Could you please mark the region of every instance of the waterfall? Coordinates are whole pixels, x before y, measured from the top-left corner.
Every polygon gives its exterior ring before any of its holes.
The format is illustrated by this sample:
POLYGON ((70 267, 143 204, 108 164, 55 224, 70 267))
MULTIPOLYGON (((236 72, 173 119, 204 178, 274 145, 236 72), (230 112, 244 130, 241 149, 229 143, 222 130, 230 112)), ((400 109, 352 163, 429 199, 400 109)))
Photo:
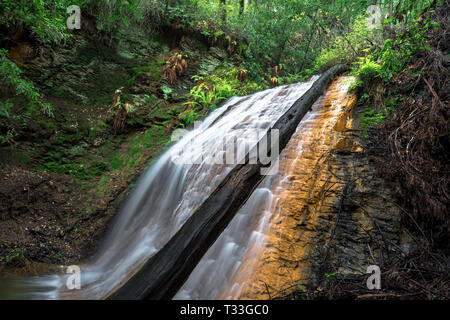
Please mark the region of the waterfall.
MULTIPOLYGON (((12 298, 51 299, 98 299, 106 297, 125 282, 154 254, 165 245, 183 224, 208 197, 235 165, 214 161, 222 156, 224 144, 234 141, 241 148, 248 150, 257 143, 258 137, 253 134, 254 131, 265 132, 311 87, 318 77, 313 77, 310 81, 283 86, 256 93, 248 96, 231 98, 221 107, 212 112, 201 124, 188 132, 143 173, 136 185, 120 209, 97 254, 88 261, 81 264, 81 290, 66 290, 67 275, 57 274, 10 281, 4 287, 8 292, 0 293, 12 298)), ((242 219, 242 225, 250 225, 260 221, 254 216, 240 214, 233 220, 242 219)), ((270 200, 270 193, 266 190, 258 190, 253 197, 260 197, 262 202, 270 200)), ((225 251, 232 253, 236 250, 231 242, 225 242, 225 251)), ((247 211, 254 212, 252 205, 247 205, 247 211)), ((258 234, 250 238, 258 242, 258 234)), ((230 274, 230 268, 224 272, 230 274)))
MULTIPOLYGON (((350 111, 356 101, 348 93, 351 77, 340 77, 313 106, 311 111, 302 120, 288 143, 280 155, 280 169, 277 175, 267 176, 253 193, 216 241, 203 257, 174 299, 253 299, 267 299, 266 282, 278 289, 286 285, 292 285, 293 280, 300 275, 303 270, 301 265, 294 267, 282 265, 280 257, 296 261, 307 260, 303 247, 296 251, 295 246, 302 246, 294 241, 298 235, 292 234, 298 223, 297 216, 301 216, 301 209, 309 207, 311 201, 308 199, 311 185, 307 183, 318 172, 314 169, 324 154, 330 151, 339 142, 338 135, 348 124, 350 111), (286 242, 282 237, 292 237, 286 242), (289 271, 281 272, 282 268, 289 271)), ((306 229, 301 236, 308 238, 309 234, 306 229)))

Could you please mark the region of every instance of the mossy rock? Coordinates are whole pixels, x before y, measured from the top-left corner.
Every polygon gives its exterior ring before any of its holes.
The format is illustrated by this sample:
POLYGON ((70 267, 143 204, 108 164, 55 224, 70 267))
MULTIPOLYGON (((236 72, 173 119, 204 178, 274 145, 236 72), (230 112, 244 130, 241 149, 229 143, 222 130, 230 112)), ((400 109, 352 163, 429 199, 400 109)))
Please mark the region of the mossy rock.
POLYGON ((144 57, 156 56, 170 50, 170 48, 166 42, 160 37, 156 34, 150 32, 146 32, 141 29, 132 28, 121 29, 118 35, 118 40, 117 53, 122 57, 128 59, 138 59, 144 57))
POLYGON ((222 63, 222 61, 210 55, 202 57, 199 61, 199 68, 198 72, 201 76, 202 75, 206 76, 214 72, 222 63))
POLYGON ((155 111, 150 114, 149 117, 152 121, 159 122, 164 122, 168 120, 173 119, 173 116, 167 112, 167 108, 165 107, 160 107, 155 111))
POLYGON ((227 57, 228 56, 226 51, 220 48, 216 47, 211 47, 209 50, 210 54, 215 58, 219 59, 220 60, 225 60, 227 57))
POLYGON ((192 58, 202 53, 207 51, 207 46, 201 41, 197 39, 190 37, 186 36, 182 36, 180 43, 180 46, 184 54, 188 56, 190 58, 192 58))

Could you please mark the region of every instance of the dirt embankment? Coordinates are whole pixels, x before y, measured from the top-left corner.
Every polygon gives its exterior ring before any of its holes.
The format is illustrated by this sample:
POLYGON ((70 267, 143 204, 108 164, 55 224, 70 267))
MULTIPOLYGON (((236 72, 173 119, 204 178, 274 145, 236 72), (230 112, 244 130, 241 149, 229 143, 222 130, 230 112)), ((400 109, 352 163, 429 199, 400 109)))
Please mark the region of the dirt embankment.
POLYGON ((32 171, 16 166, 5 166, 0 171, 0 195, 1 203, 0 232, 1 236, 0 243, 2 260, 8 267, 23 268, 27 271, 34 272, 42 271, 39 265, 33 265, 30 260, 49 264, 61 262, 78 261, 89 249, 86 245, 86 238, 95 239, 101 231, 104 217, 98 216, 88 223, 80 214, 85 196, 79 193, 75 193, 74 188, 79 184, 73 177, 57 174, 38 171, 32 171))

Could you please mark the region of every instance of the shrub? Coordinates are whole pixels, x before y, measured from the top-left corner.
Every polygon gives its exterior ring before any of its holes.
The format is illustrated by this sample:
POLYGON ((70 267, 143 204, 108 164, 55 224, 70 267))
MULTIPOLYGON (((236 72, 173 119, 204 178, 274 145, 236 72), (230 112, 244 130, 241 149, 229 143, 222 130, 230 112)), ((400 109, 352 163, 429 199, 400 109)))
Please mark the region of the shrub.
POLYGON ((13 143, 13 139, 17 134, 17 130, 22 126, 26 126, 28 119, 39 114, 53 118, 53 107, 48 103, 42 101, 42 97, 39 91, 35 86, 32 81, 23 78, 23 73, 17 65, 7 58, 7 51, 0 48, 0 80, 2 101, 0 99, 0 144, 13 143))
POLYGON ((365 14, 357 16, 350 27, 350 32, 336 36, 330 44, 322 50, 315 60, 313 68, 314 70, 319 71, 330 67, 338 63, 349 63, 353 61, 358 57, 364 54, 371 45, 370 39, 373 39, 372 32, 367 26, 367 17, 365 14))
POLYGON ((0 78, 2 85, 3 96, 22 97, 27 102, 26 114, 30 116, 33 111, 39 111, 49 116, 53 116, 51 105, 41 101, 41 96, 38 90, 32 82, 21 77, 23 73, 18 66, 7 58, 7 51, 3 49, 0 49, 0 78))
POLYGON ((68 17, 66 10, 71 5, 77 5, 81 7, 85 6, 88 0, 63 0, 53 1, 31 0, 16 0, 12 1, 2 1, 0 20, 0 24, 11 30, 27 30, 35 34, 40 42, 45 43, 57 43, 69 37, 69 33, 67 32, 66 21, 68 17))

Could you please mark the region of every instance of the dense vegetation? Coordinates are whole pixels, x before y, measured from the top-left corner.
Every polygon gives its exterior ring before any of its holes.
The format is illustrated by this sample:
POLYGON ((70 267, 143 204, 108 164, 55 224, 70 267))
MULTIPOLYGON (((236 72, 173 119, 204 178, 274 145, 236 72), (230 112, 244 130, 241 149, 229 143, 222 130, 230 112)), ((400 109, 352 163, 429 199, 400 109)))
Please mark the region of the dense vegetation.
MULTIPOLYGON (((24 76, 16 64, 8 59, 8 52, 14 44, 18 33, 25 31, 33 40, 35 45, 63 45, 75 33, 67 28, 66 23, 68 16, 66 9, 71 5, 79 5, 84 16, 93 16, 98 34, 108 38, 112 47, 121 27, 133 25, 143 29, 156 31, 166 27, 200 34, 213 44, 219 43, 225 46, 230 55, 237 54, 242 58, 241 71, 257 83, 253 86, 255 90, 263 88, 270 84, 281 84, 300 80, 337 63, 356 63, 355 74, 359 76, 358 84, 369 76, 386 81, 401 70, 417 50, 425 46, 424 35, 430 27, 437 27, 430 22, 425 14, 437 5, 437 1, 352 0, 320 1, 299 0, 293 1, 267 0, 252 1, 224 0, 209 1, 197 0, 131 0, 127 1, 101 0, 94 1, 82 0, 71 1, 67 0, 37 1, 20 0, 16 1, 2 1, 0 25, 7 36, 0 44, 3 48, 0 52, 0 72, 2 77, 1 126, 1 143, 12 143, 19 127, 26 124, 27 118, 39 112, 49 117, 53 116, 51 105, 43 101, 38 88, 24 76), (380 11, 368 12, 369 5, 377 5, 380 11)), ((191 95, 198 101, 198 94, 203 92, 203 103, 218 102, 236 93, 232 85, 220 83, 216 86, 195 88, 191 95)))

